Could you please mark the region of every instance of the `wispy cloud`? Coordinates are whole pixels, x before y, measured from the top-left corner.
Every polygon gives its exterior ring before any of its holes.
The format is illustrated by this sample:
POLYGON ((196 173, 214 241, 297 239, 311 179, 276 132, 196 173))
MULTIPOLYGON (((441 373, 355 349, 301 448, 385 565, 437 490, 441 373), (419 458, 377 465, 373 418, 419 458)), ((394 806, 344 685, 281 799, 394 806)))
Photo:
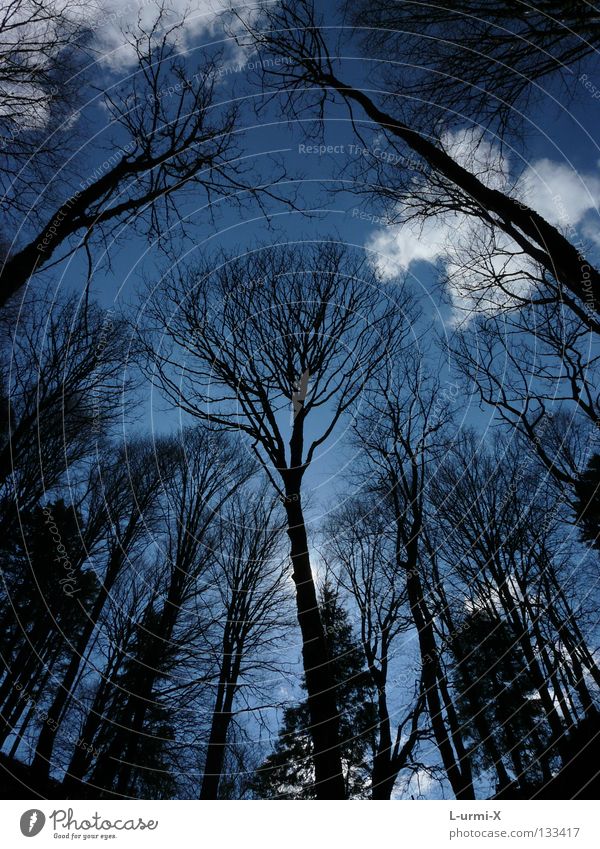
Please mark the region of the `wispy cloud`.
MULTIPOLYGON (((391 279, 405 272, 416 262, 423 261, 438 265, 447 278, 453 308, 452 323, 464 322, 466 312, 476 309, 494 310, 506 302, 510 295, 502 295, 502 300, 480 300, 481 287, 494 275, 501 275, 510 291, 517 295, 526 294, 531 284, 529 275, 535 275, 534 263, 521 252, 516 243, 502 232, 493 232, 477 218, 456 212, 445 212, 434 217, 380 228, 368 238, 367 246, 373 252, 373 261, 384 278, 391 279)), ((568 165, 543 158, 530 162, 515 180, 513 164, 498 146, 477 137, 470 131, 462 130, 445 136, 444 146, 458 162, 475 174, 489 186, 511 194, 526 203, 563 231, 577 230, 580 236, 600 246, 596 214, 600 201, 600 176, 596 173, 579 173, 568 165)), ((403 210, 400 203, 398 210, 401 216, 403 210)))

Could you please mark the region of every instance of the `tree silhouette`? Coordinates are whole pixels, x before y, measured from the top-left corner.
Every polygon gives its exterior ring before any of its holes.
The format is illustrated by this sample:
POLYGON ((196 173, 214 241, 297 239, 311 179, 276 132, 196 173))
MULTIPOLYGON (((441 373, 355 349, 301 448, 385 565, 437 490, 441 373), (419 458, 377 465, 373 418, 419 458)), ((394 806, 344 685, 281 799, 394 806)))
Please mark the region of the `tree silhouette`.
MULTIPOLYGON (((347 798, 368 798, 370 794, 370 761, 375 743, 374 735, 377 723, 374 689, 366 668, 366 660, 353 632, 347 611, 340 603, 332 586, 324 585, 320 598, 322 617, 326 632, 328 649, 337 702, 340 706, 340 744, 347 798)), ((312 760, 312 740, 309 732, 310 714, 306 700, 296 706, 286 708, 273 751, 256 772, 251 786, 254 794, 260 798, 295 799, 316 799, 314 767, 312 760)))
MULTIPOLYGON (((389 106, 373 96, 360 79, 355 83, 341 77, 335 49, 329 42, 331 31, 322 25, 313 0, 296 0, 271 6, 257 22, 246 24, 253 43, 263 57, 261 64, 267 89, 278 83, 284 95, 284 109, 295 118, 307 107, 316 118, 315 125, 319 130, 333 95, 347 106, 359 143, 363 145, 360 124, 377 127, 404 167, 391 169, 394 181, 388 185, 377 177, 371 181, 367 190, 371 197, 386 199, 396 206, 401 198, 407 206, 404 218, 420 218, 458 212, 477 219, 492 232, 501 232, 516 245, 515 251, 528 257, 542 272, 554 300, 567 305, 590 330, 600 333, 600 271, 584 257, 578 246, 535 210, 511 194, 487 183, 486 176, 464 166, 448 149, 441 139, 430 136, 430 127, 422 129, 396 106, 397 98, 389 106)), ((365 175, 356 181, 359 191, 364 192, 365 175)))
POLYGON ((262 247, 240 258, 210 263, 166 280, 154 291, 143 332, 150 370, 174 404, 194 416, 245 436, 281 499, 286 512, 299 624, 301 630, 318 798, 344 798, 345 790, 337 734, 338 715, 327 657, 326 644, 313 578, 303 500, 303 478, 318 452, 373 379, 405 343, 415 311, 409 294, 400 286, 393 294, 382 292, 377 276, 362 258, 333 241, 290 246, 262 247), (304 374, 310 374, 310 389, 303 401, 298 398, 297 387, 304 374), (295 401, 299 408, 289 419, 286 413, 295 401))
POLYGON ((520 133, 523 116, 548 91, 555 91, 557 79, 571 93, 584 59, 594 59, 594 46, 600 34, 598 17, 583 4, 558 2, 508 3, 485 0, 440 0, 433 5, 425 2, 394 2, 390 0, 360 1, 347 5, 347 13, 370 55, 385 58, 392 53, 403 56, 402 66, 381 71, 391 90, 401 90, 405 98, 404 108, 428 130, 463 120, 465 116, 498 134, 520 133))
POLYGON ((473 742, 473 755, 485 768, 494 767, 499 777, 499 790, 506 788, 510 780, 502 759, 507 760, 513 775, 515 785, 521 792, 551 777, 546 766, 549 737, 540 703, 534 699, 535 687, 528 672, 526 661, 508 624, 500 619, 493 618, 485 611, 475 610, 466 617, 453 641, 453 648, 457 661, 454 683, 459 693, 458 704, 460 717, 473 742))

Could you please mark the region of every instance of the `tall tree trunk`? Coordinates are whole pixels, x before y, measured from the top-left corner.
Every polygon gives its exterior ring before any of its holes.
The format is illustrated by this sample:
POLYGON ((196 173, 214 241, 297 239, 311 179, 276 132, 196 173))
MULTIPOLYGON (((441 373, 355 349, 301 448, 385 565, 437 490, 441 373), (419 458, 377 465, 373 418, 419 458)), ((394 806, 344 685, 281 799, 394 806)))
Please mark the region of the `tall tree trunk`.
MULTIPOLYGON (((125 796, 132 776, 139 747, 143 744, 144 726, 148 710, 153 701, 153 692, 156 681, 164 667, 165 659, 165 647, 171 642, 182 600, 184 573, 180 565, 171 572, 168 592, 162 608, 156 632, 148 635, 148 642, 139 658, 140 678, 136 692, 129 693, 120 721, 120 726, 107 750, 97 763, 92 778, 109 792, 116 779, 116 792, 125 796)), ((147 610, 152 611, 153 601, 148 604, 147 610)))
POLYGON ((557 746, 560 752, 563 747, 563 741, 565 730, 547 686, 547 681, 538 662, 531 640, 528 627, 519 614, 517 604, 509 590, 501 570, 501 565, 494 559, 492 566, 492 576, 497 586, 499 598, 503 608, 506 620, 511 624, 516 639, 524 655, 530 678, 538 693, 551 730, 552 740, 557 746))
POLYGON ((501 790, 510 784, 511 780, 508 774, 493 736, 493 733, 485 716, 484 711, 484 706, 480 707, 476 705, 475 712, 471 718, 475 727, 483 747, 487 752, 494 765, 498 779, 498 790, 501 790))
POLYGON ((213 799, 218 799, 218 792, 224 764, 227 735, 232 716, 232 708, 235 689, 233 685, 222 678, 218 685, 217 698, 214 709, 201 789, 199 798, 204 800, 213 799))
POLYGON ((309 556, 307 535, 298 486, 286 488, 285 506, 288 525, 287 531, 291 545, 291 559, 296 593, 297 615, 303 643, 302 652, 310 720, 310 734, 312 739, 317 799, 345 799, 346 794, 339 741, 339 716, 336 704, 334 683, 329 660, 326 638, 320 614, 309 556))
POLYGON ((122 714, 119 720, 119 728, 115 729, 114 737, 108 748, 97 761, 91 780, 110 793, 113 785, 119 794, 125 794, 133 771, 136 765, 134 760, 139 747, 147 710, 152 700, 152 692, 158 672, 154 672, 147 655, 140 662, 149 666, 139 683, 137 692, 129 694, 122 714))
POLYGON ((48 712, 49 721, 44 724, 39 737, 33 761, 32 766, 42 778, 48 778, 56 736, 60 725, 60 721, 73 695, 73 686, 75 682, 91 636, 100 617, 109 593, 115 582, 121 565, 123 556, 121 547, 117 547, 113 553, 109 562, 104 580, 100 588, 92 609, 89 614, 79 638, 72 650, 70 661, 48 712))
POLYGON ((392 747, 392 740, 389 714, 385 692, 385 683, 381 675, 373 675, 374 670, 370 673, 376 679, 374 682, 378 691, 378 725, 379 739, 373 761, 372 776, 372 800, 389 800, 396 780, 398 771, 394 769, 392 747))
MULTIPOLYGON (((16 706, 14 718, 11 718, 15 739, 8 755, 11 759, 15 757, 18 749, 22 741, 24 733, 31 721, 35 718, 37 711, 36 699, 32 698, 29 700, 24 700, 16 706), (25 703, 29 704, 29 709, 26 714, 18 729, 16 727, 19 719, 25 707, 25 703)), ((52 666, 48 664, 45 673, 38 683, 39 688, 39 692, 43 692, 50 677, 52 666)))
POLYGON ((14 657, 5 668, 5 674, 0 687, 0 705, 4 706, 11 698, 16 685, 23 685, 28 683, 32 675, 32 669, 38 669, 43 663, 42 657, 44 653, 44 647, 48 645, 51 626, 41 616, 30 632, 23 635, 20 641, 21 644, 14 657))
POLYGON ((4 699, 0 713, 1 724, 0 729, 0 748, 4 743, 6 739, 12 732, 25 707, 24 693, 31 695, 30 689, 36 698, 39 691, 39 684, 42 672, 52 669, 58 658, 62 647, 61 643, 58 639, 52 647, 52 651, 48 651, 48 644, 43 648, 38 645, 34 647, 28 643, 23 648, 12 665, 10 676, 5 679, 1 688, 4 699))
POLYGON ((435 739, 447 775, 456 798, 470 800, 475 798, 468 758, 460 758, 463 769, 457 759, 444 718, 439 683, 443 673, 440 668, 438 652, 432 617, 425 600, 423 587, 418 569, 418 558, 417 541, 419 537, 420 519, 417 519, 410 535, 410 541, 406 547, 408 557, 406 586, 410 610, 417 631, 422 664, 422 673, 426 702, 435 739))
POLYGON ((475 799, 472 784, 467 777, 462 774, 453 749, 442 711, 442 705, 439 690, 438 671, 439 661, 433 628, 430 619, 424 614, 420 601, 419 581, 409 578, 407 582, 409 602, 418 633, 423 667, 423 678, 429 715, 434 735, 450 784, 457 799, 475 799))
POLYGON ((372 800, 390 800, 397 778, 398 772, 389 759, 386 761, 382 760, 377 766, 374 762, 372 777, 373 775, 372 800))
POLYGON ((459 766, 463 780, 463 786, 470 787, 473 793, 473 779, 470 755, 464 744, 461 728, 461 723, 458 717, 450 691, 446 675, 442 668, 438 658, 438 680, 439 688, 446 714, 448 726, 450 730, 450 738, 455 750, 459 766))
MULTIPOLYGON (((95 742, 98 731, 105 720, 104 713, 108 705, 111 689, 114 685, 113 680, 124 658, 124 652, 119 652, 107 665, 95 693, 93 702, 88 712, 81 732, 80 739, 90 746, 95 742)), ((63 780, 64 795, 68 798, 73 798, 91 765, 92 761, 92 755, 87 747, 76 746, 63 780)))

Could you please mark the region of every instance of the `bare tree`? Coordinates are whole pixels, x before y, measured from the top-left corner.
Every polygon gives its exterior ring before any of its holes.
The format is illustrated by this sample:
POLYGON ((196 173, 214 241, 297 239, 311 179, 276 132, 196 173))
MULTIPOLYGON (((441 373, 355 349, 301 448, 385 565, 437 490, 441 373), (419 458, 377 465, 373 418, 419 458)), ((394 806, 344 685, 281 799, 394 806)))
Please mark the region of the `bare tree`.
POLYGON ((454 400, 443 392, 438 380, 430 377, 419 356, 403 357, 382 376, 356 426, 357 438, 365 456, 365 473, 368 489, 381 500, 390 518, 396 568, 404 574, 409 610, 417 633, 422 665, 422 679, 426 703, 434 737, 450 784, 457 798, 475 798, 471 765, 443 664, 436 623, 437 607, 430 597, 428 574, 429 552, 425 543, 428 504, 427 489, 443 454, 454 400))
POLYGON ((551 475, 555 485, 569 502, 575 499, 574 487, 589 458, 599 421, 600 403, 597 389, 598 359, 594 339, 587 326, 559 304, 548 303, 516 308, 478 317, 473 325, 461 328, 453 334, 448 343, 454 365, 463 378, 465 390, 475 393, 481 403, 491 409, 520 436, 521 443, 532 456, 532 462, 541 464, 551 475))
POLYGON ((114 129, 111 155, 79 183, 78 188, 67 192, 59 206, 49 212, 45 222, 25 244, 11 248, 0 269, 0 305, 5 304, 37 271, 55 265, 57 250, 66 248, 63 258, 84 245, 88 251, 91 236, 113 237, 125 227, 145 227, 146 231, 161 239, 168 238, 173 225, 181 223, 176 200, 186 190, 202 191, 209 209, 214 199, 227 196, 239 202, 251 194, 269 194, 268 186, 254 189, 256 182, 248 178, 236 147, 239 110, 231 100, 221 102, 216 88, 218 79, 217 58, 206 54, 197 70, 188 66, 174 44, 176 33, 185 26, 185 20, 166 26, 160 6, 159 13, 147 31, 142 28, 136 36, 128 36, 137 64, 128 84, 109 88, 103 97, 114 129))
POLYGON ((75 297, 56 302, 47 292, 27 295, 20 309, 6 311, 0 321, 2 368, 6 404, 5 429, 0 438, 0 485, 7 486, 22 506, 35 503, 37 498, 58 484, 67 468, 89 455, 102 441, 119 414, 119 404, 114 402, 133 384, 123 373, 127 363, 127 344, 123 319, 91 302, 87 308, 75 297))
POLYGON ((29 293, 20 306, 4 311, 1 322, 2 366, 6 404, 0 447, 0 517, 4 540, 2 617, 7 629, 3 647, 5 674, 0 690, 4 726, 0 733, 3 740, 11 733, 25 706, 16 687, 30 686, 33 676, 46 687, 53 678, 62 676, 72 645, 83 641, 91 598, 96 592, 93 574, 87 567, 87 559, 98 552, 105 526, 101 510, 95 514, 86 510, 86 480, 89 484, 89 460, 94 451, 103 452, 111 426, 119 415, 118 397, 131 381, 122 382, 122 372, 127 360, 123 324, 116 315, 109 316, 93 303, 86 310, 73 298, 57 302, 48 291, 43 295, 29 293), (72 574, 79 587, 69 602, 62 589, 72 574), (37 548, 45 536, 47 545, 43 556, 37 548))
MULTIPOLYGON (((453 445, 430 490, 436 510, 435 520, 440 529, 439 552, 458 594, 458 613, 452 628, 454 635, 466 634, 465 609, 484 614, 498 631, 498 647, 503 628, 511 638, 498 654, 497 665, 511 652, 520 658, 515 667, 523 671, 537 695, 542 714, 536 717, 527 698, 514 708, 513 717, 505 715, 503 733, 513 739, 500 747, 500 757, 508 758, 515 777, 513 787, 549 780, 557 751, 566 762, 573 755, 567 744, 572 729, 589 716, 597 722, 596 698, 587 685, 593 680, 598 685, 598 669, 588 642, 585 608, 594 601, 586 599, 585 579, 578 574, 585 566, 572 567, 582 556, 565 526, 559 498, 536 467, 516 446, 498 440, 484 453, 474 433, 466 433, 453 445), (525 763, 529 752, 532 763, 525 763)), ((482 747, 494 742, 496 722, 486 727, 490 711, 480 705, 474 712, 482 747)), ((466 689, 475 695, 479 685, 475 680, 466 689)), ((490 681, 496 668, 489 667, 486 673, 490 681)), ((458 658, 468 668, 469 658, 458 658)), ((506 784, 499 771, 500 784, 506 784)), ((492 757, 497 764, 498 751, 492 757)))
POLYGON ((407 294, 400 288, 387 297, 366 263, 332 241, 323 244, 259 249, 241 258, 208 265, 192 274, 167 281, 154 295, 147 325, 152 341, 159 332, 164 343, 151 342, 148 351, 164 392, 184 410, 248 437, 251 449, 259 456, 285 506, 309 704, 318 798, 344 798, 344 788, 338 741, 338 716, 327 658, 327 647, 314 584, 302 498, 302 481, 316 454, 388 359, 396 354, 410 329, 411 313, 407 294))
POLYGON ((7 0, 0 12, 0 210, 7 224, 20 225, 23 215, 36 213, 30 208, 39 203, 39 195, 49 193, 48 180, 63 164, 73 150, 76 131, 73 127, 88 79, 84 69, 89 57, 88 50, 90 28, 95 22, 93 5, 61 0, 7 0), (64 124, 72 125, 67 134, 61 129, 64 124))
POLYGON ((600 35, 600 21, 594 9, 585 4, 565 4, 561 2, 513 3, 487 2, 483 0, 442 0, 434 5, 424 2, 396 2, 381 0, 370 3, 362 1, 357 4, 347 4, 347 19, 355 26, 369 55, 385 60, 392 55, 403 56, 402 68, 382 67, 380 71, 390 90, 401 90, 404 98, 403 108, 430 130, 436 123, 443 126, 468 118, 499 133, 520 131, 522 116, 547 92, 554 92, 559 80, 567 91, 572 91, 579 69, 595 56, 595 45, 600 35))
POLYGON ((108 598, 122 571, 135 555, 140 542, 147 542, 147 536, 156 525, 156 504, 161 486, 172 472, 168 460, 173 448, 166 439, 155 444, 146 439, 130 445, 103 460, 92 472, 89 499, 86 505, 89 526, 84 534, 86 552, 90 552, 90 535, 103 536, 106 561, 99 578, 98 591, 89 610, 85 610, 86 620, 76 642, 70 645, 70 657, 63 677, 59 682, 52 703, 47 711, 48 721, 43 725, 32 762, 32 768, 42 784, 47 780, 52 764, 53 747, 69 702, 73 696, 73 689, 90 640, 97 626, 108 598))
POLYGON ((94 575, 85 568, 86 555, 79 534, 82 519, 75 505, 67 505, 62 499, 23 511, 19 515, 19 538, 5 542, 3 562, 5 597, 3 606, 4 624, 10 623, 3 636, 3 673, 0 688, 0 741, 4 742, 13 731, 30 698, 45 698, 43 687, 63 664, 69 642, 77 640, 85 621, 85 611, 96 590, 94 575))
POLYGON ((364 498, 342 507, 327 526, 327 548, 333 558, 327 563, 337 570, 340 585, 354 601, 359 611, 361 640, 377 701, 377 746, 373 761, 371 786, 373 799, 390 799, 400 771, 412 764, 416 744, 425 732, 418 724, 424 709, 425 695, 420 679, 416 683, 417 696, 398 724, 394 735, 389 703, 390 695, 390 669, 400 636, 410 630, 413 622, 406 610, 407 605, 405 571, 398 562, 389 529, 392 523, 377 501, 364 498))
POLYGON ((281 544, 284 525, 280 516, 281 506, 264 487, 257 491, 243 490, 235 495, 226 508, 215 547, 214 581, 219 593, 217 616, 223 623, 219 648, 219 661, 212 717, 200 794, 201 799, 219 799, 219 788, 222 781, 230 727, 235 715, 235 701, 241 686, 245 687, 244 700, 250 710, 260 709, 260 702, 252 704, 258 693, 249 680, 251 673, 263 666, 274 670, 265 656, 270 646, 276 646, 289 626, 285 608, 285 584, 287 577, 287 559, 282 552, 281 544))
POLYGON ((94 657, 86 655, 86 667, 77 684, 77 698, 72 701, 70 713, 64 718, 63 727, 78 728, 77 735, 70 735, 61 793, 68 797, 97 796, 104 788, 86 778, 102 755, 114 731, 114 723, 127 694, 127 666, 137 649, 136 640, 149 600, 156 594, 162 573, 156 560, 143 557, 132 560, 132 569, 123 571, 108 597, 99 622, 99 638, 94 647, 94 657))
POLYGON ((350 118, 360 141, 362 126, 374 127, 383 135, 391 151, 399 150, 392 171, 395 181, 390 187, 376 179, 371 196, 391 198, 396 207, 403 200, 401 219, 459 212, 477 219, 491 229, 501 232, 527 257, 542 268, 554 285, 554 297, 562 300, 596 334, 600 329, 600 273, 573 242, 520 199, 489 184, 484 175, 471 171, 455 158, 440 139, 436 139, 377 104, 376 100, 360 86, 348 83, 336 68, 336 61, 311 0, 291 3, 285 2, 269 8, 260 22, 247 24, 252 41, 264 56, 262 64, 267 91, 271 92, 270 82, 275 81, 284 96, 284 108, 295 117, 303 105, 311 111, 319 129, 329 101, 335 95, 348 107, 350 118), (365 117, 361 119, 354 111, 358 108, 365 117))
MULTIPOLYGON (((156 713, 163 710, 164 690, 176 691, 187 686, 186 680, 179 680, 178 668, 191 649, 203 635, 214 618, 209 606, 203 603, 202 594, 207 588, 206 577, 212 558, 213 536, 221 510, 237 489, 253 472, 251 465, 239 460, 227 435, 202 427, 195 427, 184 432, 176 452, 177 462, 176 472, 163 480, 164 530, 155 590, 148 599, 138 627, 135 651, 129 659, 122 687, 122 696, 106 745, 96 763, 90 780, 110 793, 122 796, 132 791, 138 776, 136 765, 143 763, 148 736, 147 724, 156 713)), ((202 669, 199 676, 205 676, 208 670, 202 669)))

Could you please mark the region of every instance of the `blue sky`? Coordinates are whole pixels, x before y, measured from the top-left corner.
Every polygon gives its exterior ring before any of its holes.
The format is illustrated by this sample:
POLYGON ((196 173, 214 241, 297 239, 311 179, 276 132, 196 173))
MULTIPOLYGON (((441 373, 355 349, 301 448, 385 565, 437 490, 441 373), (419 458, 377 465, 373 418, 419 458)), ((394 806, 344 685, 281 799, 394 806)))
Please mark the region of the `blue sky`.
MULTIPOLYGON (((274 102, 257 116, 249 106, 258 91, 253 73, 242 70, 222 76, 222 98, 246 98, 244 150, 256 167, 257 177, 264 181, 282 168, 296 194, 297 211, 269 200, 269 220, 253 201, 242 208, 220 201, 213 222, 204 208, 205 197, 187 198, 183 208, 193 225, 193 240, 180 243, 185 263, 220 250, 239 254, 258 245, 333 237, 363 250, 380 250, 380 255, 371 254, 383 274, 385 285, 393 288, 405 273, 419 298, 425 317, 439 332, 452 326, 452 307, 441 298, 433 262, 446 264, 452 260, 443 244, 444 222, 439 222, 420 236, 410 230, 382 225, 376 220, 381 210, 369 207, 340 181, 340 170, 361 155, 346 110, 339 106, 329 110, 321 139, 310 138, 302 125, 292 123, 280 115, 274 102), (322 143, 330 149, 323 154, 307 151, 307 146, 322 143)), ((596 205, 600 200, 600 96, 600 80, 589 70, 586 79, 577 83, 569 99, 560 87, 539 100, 525 123, 526 135, 521 149, 508 154, 507 173, 513 177, 522 171, 536 207, 559 223, 570 223, 593 252, 600 244, 596 205), (552 200, 556 195, 563 199, 562 212, 552 200)), ((94 257, 98 262, 91 285, 91 295, 108 310, 135 307, 140 291, 169 267, 164 255, 131 230, 123 232, 118 243, 110 246, 110 269, 98 249, 94 257)), ((306 479, 312 519, 323 515, 337 503, 348 484, 340 472, 353 450, 343 443, 345 422, 322 448, 306 479)), ((130 57, 122 48, 117 25, 131 19, 129 8, 118 0, 112 0, 114 17, 96 34, 101 48, 119 52, 100 55, 97 84, 114 84, 131 70, 130 57)), ((104 160, 114 128, 106 125, 106 113, 94 103, 84 110, 89 123, 80 156, 82 173, 88 173, 104 160)), ((132 412, 135 430, 164 430, 179 426, 179 417, 146 383, 132 412)), ((62 291, 82 292, 87 266, 82 251, 52 276, 62 291)), ((187 47, 221 39, 220 25, 210 16, 188 29, 187 47)), ((461 410, 461 422, 485 429, 493 416, 470 403, 461 410)), ((343 77, 358 83, 363 69, 359 63, 346 62, 343 77)), ((494 156, 494 139, 489 139, 489 155, 494 156)), ((230 55, 225 61, 240 61, 230 55)))
MULTIPOLYGON (((223 250, 238 254, 259 244, 333 237, 368 251, 381 250, 381 256, 370 254, 379 265, 386 284, 392 288, 405 273, 420 301, 425 316, 441 332, 451 329, 452 308, 441 299, 433 262, 447 263, 443 245, 434 243, 444 228, 438 221, 418 237, 410 228, 390 227, 377 223, 382 211, 346 189, 344 167, 361 156, 345 107, 337 106, 328 110, 321 140, 310 136, 311 123, 292 123, 279 113, 275 102, 256 115, 251 107, 259 93, 255 71, 235 67, 242 57, 233 52, 225 55, 225 68, 219 90, 224 100, 237 97, 245 103, 243 150, 256 169, 257 179, 267 181, 274 171, 284 171, 290 183, 283 191, 295 191, 296 210, 268 200, 269 221, 254 201, 242 207, 219 201, 213 222, 204 207, 204 196, 186 199, 183 210, 192 224, 193 240, 181 243, 183 262, 193 262, 195 257, 223 250), (310 146, 322 142, 328 149, 324 154, 312 152, 310 146)), ((600 198, 599 160, 600 101, 590 87, 591 71, 585 80, 576 84, 570 99, 559 86, 539 101, 525 122, 526 135, 522 148, 509 152, 505 166, 510 177, 525 171, 534 182, 533 204, 551 218, 555 193, 567 203, 561 212, 593 248, 593 235, 598 231, 595 204, 600 198)), ((147 280, 155 280, 168 266, 164 256, 142 237, 127 229, 110 248, 110 269, 99 251, 90 293, 107 309, 119 309, 134 305, 147 280)), ((114 133, 97 101, 86 110, 90 141, 81 148, 80 163, 85 174, 103 160, 114 133)), ((335 433, 330 444, 325 446, 307 481, 319 503, 319 513, 334 494, 332 478, 340 471, 340 456, 335 433)), ((165 404, 145 386, 136 413, 136 427, 164 430, 177 425, 179 415, 168 412, 165 404)), ((122 52, 106 54, 97 66, 105 85, 116 84, 131 71, 130 56, 122 52)), ((82 251, 61 268, 60 289, 80 292, 85 278, 86 262, 82 251)), ((217 23, 210 32, 197 24, 188 28, 187 48, 219 42, 222 34, 217 23)), ((465 410, 464 421, 486 427, 491 415, 472 408, 465 410)), ((344 62, 342 77, 357 82, 364 70, 360 62, 344 62)), ((97 36, 110 46, 120 43, 109 20, 108 34, 97 36)), ((115 9, 123 9, 115 19, 119 24, 127 19, 127 8, 116 3, 115 9)), ((495 150, 495 139, 488 139, 492 158, 495 150)), ((377 149, 377 135, 372 135, 372 145, 377 149)))

